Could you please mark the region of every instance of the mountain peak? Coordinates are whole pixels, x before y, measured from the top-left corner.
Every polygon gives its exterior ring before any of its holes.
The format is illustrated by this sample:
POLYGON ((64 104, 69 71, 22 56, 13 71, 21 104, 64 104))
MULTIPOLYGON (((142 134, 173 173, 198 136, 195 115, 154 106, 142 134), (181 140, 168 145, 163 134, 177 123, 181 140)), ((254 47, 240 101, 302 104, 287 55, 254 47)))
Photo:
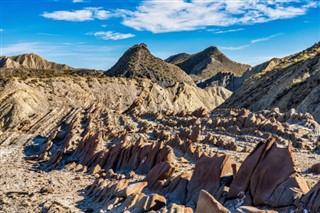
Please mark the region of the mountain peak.
POLYGON ((23 54, 15 56, 9 57, 12 59, 18 62, 21 61, 30 59, 35 60, 41 61, 45 61, 45 59, 38 55, 34 53, 27 53, 23 54))
POLYGON ((57 70, 70 70, 74 68, 68 66, 64 64, 59 64, 52 62, 50 62, 46 60, 40 56, 34 53, 25 53, 27 54, 16 55, 18 56, 5 57, 1 57, 0 60, 0 68, 14 68, 29 69, 48 70, 46 69, 57 70))
POLYGON ((42 58, 42 57, 34 53, 24 53, 26 54, 22 54, 21 56, 34 57, 42 58))
POLYGON ((248 65, 238 63, 231 60, 226 56, 215 46, 210 46, 204 50, 195 54, 191 55, 183 55, 179 54, 168 58, 167 61, 174 64, 178 66, 187 73, 191 75, 195 81, 204 81, 211 78, 219 73, 230 73, 239 76, 243 74, 250 66, 248 65))
POLYGON ((144 54, 151 55, 151 53, 148 48, 146 44, 144 43, 140 43, 142 44, 138 44, 134 45, 128 49, 125 53, 125 55, 130 55, 137 54, 139 52, 140 52, 139 54, 144 54))
POLYGON ((134 49, 141 48, 145 49, 149 49, 147 48, 147 44, 143 43, 139 43, 141 44, 137 44, 131 47, 130 50, 131 48, 134 49))
POLYGON ((187 53, 178 53, 180 54, 176 54, 171 56, 164 60, 167 62, 172 64, 176 64, 175 65, 180 63, 189 58, 191 55, 187 53))
POLYGON ((204 53, 213 54, 221 53, 219 49, 215 46, 211 46, 207 48, 203 51, 204 53))
POLYGON ((112 68, 107 71, 107 75, 112 76, 129 77, 127 78, 138 77, 145 77, 151 79, 152 81, 164 86, 168 86, 174 84, 174 82, 185 82, 190 84, 194 84, 191 78, 183 71, 178 67, 172 64, 167 63, 161 59, 154 56, 151 53, 147 48, 146 44, 142 43, 133 46, 127 50, 119 60, 112 68))

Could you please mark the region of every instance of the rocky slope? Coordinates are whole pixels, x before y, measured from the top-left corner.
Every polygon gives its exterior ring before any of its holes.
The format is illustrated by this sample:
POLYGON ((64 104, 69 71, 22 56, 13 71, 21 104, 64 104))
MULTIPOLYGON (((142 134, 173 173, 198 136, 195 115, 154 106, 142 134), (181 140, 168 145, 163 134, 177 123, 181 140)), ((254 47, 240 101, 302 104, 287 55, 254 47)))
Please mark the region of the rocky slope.
POLYGON ((249 78, 243 82, 243 85, 224 103, 222 107, 244 107, 255 111, 263 109, 271 109, 275 107, 279 107, 281 111, 287 111, 293 108, 300 112, 308 112, 312 114, 316 120, 320 121, 320 104, 319 100, 320 84, 320 43, 318 43, 308 49, 297 54, 281 59, 274 59, 266 63, 256 67, 243 75, 249 78))
POLYGON ((23 69, 27 69, 46 70, 72 70, 73 68, 68 66, 64 64, 59 64, 52 62, 50 62, 35 54, 31 53, 32 54, 25 54, 16 56, 8 57, 0 57, 0 68, 6 68, 23 69))
POLYGON ((177 64, 181 63, 187 59, 191 56, 191 54, 185 53, 180 53, 175 55, 168 57, 170 58, 165 59, 166 62, 171 63, 176 65, 177 64))
MULTIPOLYGON (((136 101, 124 111, 101 104, 99 98, 92 104, 73 106, 71 101, 60 104, 58 92, 54 91, 54 95, 47 97, 56 98, 57 105, 43 105, 43 110, 48 107, 48 112, 43 114, 38 110, 32 116, 36 122, 29 122, 3 129, 0 142, 5 164, 0 164, 0 194, 1 202, 0 209, 5 212, 65 212, 69 211, 80 212, 153 212, 204 212, 215 209, 224 212, 258 212, 266 209, 277 212, 304 211, 319 212, 319 187, 320 171, 310 171, 310 166, 319 162, 319 136, 320 126, 310 115, 292 112, 283 114, 277 110, 253 113, 246 109, 234 110, 220 110, 210 113, 203 109, 174 111, 170 110, 159 110, 154 113, 143 107, 146 100, 136 101), (16 178, 17 170, 21 177, 16 178), (27 165, 22 158, 24 154, 27 165)), ((92 98, 89 94, 88 102, 92 98)))
POLYGON ((177 82, 184 82, 194 86, 192 79, 183 71, 178 67, 172 64, 170 64, 152 55, 145 44, 138 44, 140 45, 135 45, 125 52, 123 56, 119 60, 112 68, 108 70, 106 74, 109 76, 124 77, 130 78, 137 77, 141 77, 148 78, 162 86, 170 86, 177 82))
POLYGON ((202 82, 198 82, 197 85, 198 87, 203 88, 214 86, 221 86, 233 92, 237 90, 241 84, 243 82, 240 80, 244 78, 241 76, 236 76, 232 73, 219 73, 217 74, 211 78, 208 79, 202 82))
POLYGON ((29 124, 26 126, 33 126, 41 116, 47 115, 49 119, 51 110, 68 110, 68 108, 85 107, 95 104, 101 104, 110 109, 120 112, 127 110, 131 106, 139 106, 143 109, 153 112, 161 110, 171 110, 175 111, 188 110, 194 110, 201 107, 207 110, 212 110, 225 101, 231 94, 229 91, 221 87, 216 87, 208 88, 204 90, 184 83, 177 83, 171 87, 164 88, 146 79, 104 78, 97 78, 93 77, 89 78, 79 77, 57 77, 55 78, 46 78, 42 79, 36 78, 29 78, 26 80, 20 80, 17 78, 12 78, 8 80, 1 80, 0 103, 0 119, 1 127, 5 129, 15 127, 16 129, 25 128, 23 124, 29 124))
MULTIPOLYGON (((220 212, 228 213, 251 212, 269 212, 318 213, 320 209, 320 125, 310 113, 298 112, 294 109, 286 110, 275 108, 268 110, 230 109, 215 109, 230 96, 231 92, 222 87, 213 86, 202 89, 185 82, 175 82, 168 85, 168 81, 153 81, 147 78, 138 78, 108 77, 95 73, 61 73, 48 77, 48 70, 44 70, 20 77, 25 71, 13 73, 3 68, 0 77, 0 212, 159 212, 195 212, 199 213, 220 212), (157 84, 165 82, 166 87, 157 84)), ((253 85, 268 75, 260 85, 274 92, 274 87, 282 88, 280 83, 298 79, 309 83, 305 86, 298 84, 302 96, 308 90, 319 87, 319 82, 314 86, 313 80, 318 81, 319 51, 317 45, 303 53, 289 57, 291 63, 276 63, 277 71, 271 65, 263 66, 265 71, 251 71, 255 74, 243 83, 253 85), (273 79, 277 84, 269 87, 269 78, 273 79)), ((304 100, 305 106, 312 107, 314 102, 304 100)), ((258 93, 263 99, 267 91, 258 93)), ((319 101, 318 97, 314 96, 312 101, 319 101)), ((300 97, 297 91, 294 96, 300 97)), ((296 90, 291 88, 289 92, 296 90)))
POLYGON ((241 76, 246 70, 251 67, 248 65, 237 63, 233 61, 228 58, 221 52, 215 47, 210 47, 198 53, 192 55, 180 54, 173 56, 169 57, 166 61, 173 63, 179 67, 187 73, 192 76, 195 81, 203 81, 213 77, 214 76, 219 73, 232 73, 237 76, 241 76))

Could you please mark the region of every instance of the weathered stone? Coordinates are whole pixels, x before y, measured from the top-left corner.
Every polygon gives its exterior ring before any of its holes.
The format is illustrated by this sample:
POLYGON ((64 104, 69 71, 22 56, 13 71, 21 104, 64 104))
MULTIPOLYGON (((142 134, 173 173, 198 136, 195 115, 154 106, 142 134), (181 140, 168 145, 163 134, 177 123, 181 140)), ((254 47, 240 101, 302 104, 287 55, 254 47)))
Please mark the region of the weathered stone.
POLYGON ((147 180, 148 186, 148 187, 157 190, 161 189, 161 187, 159 183, 159 181, 166 179, 171 176, 171 175, 174 171, 174 169, 173 165, 168 162, 162 162, 153 167, 147 175, 145 179, 146 182, 147 180))
POLYGON ((230 211, 222 206, 215 198, 206 191, 205 190, 201 190, 201 192, 200 192, 197 204, 197 208, 196 209, 197 213, 213 213, 211 212, 218 213, 230 213, 230 211))
POLYGON ((271 138, 266 141, 268 142, 258 144, 255 150, 245 159, 231 184, 229 192, 229 198, 235 198, 241 192, 251 192, 253 199, 253 203, 256 205, 268 205, 276 207, 280 206, 293 205, 294 200, 302 196, 302 194, 308 192, 308 186, 305 180, 296 173, 295 167, 293 162, 292 149, 290 144, 286 147, 280 147, 275 143, 275 139, 271 138))
POLYGON ((320 174, 320 163, 317 163, 313 165, 309 168, 309 171, 315 174, 320 174))
POLYGON ((312 188, 311 188, 309 192, 304 195, 301 199, 297 200, 295 204, 299 207, 298 212, 301 213, 308 212, 312 213, 316 213, 320 212, 320 181, 318 181, 318 183, 312 188))
POLYGON ((101 168, 99 164, 97 164, 92 170, 92 174, 96 174, 100 172, 101 170, 101 168))
POLYGON ((153 210, 155 211, 159 210, 166 205, 166 200, 164 197, 157 194, 153 194, 149 196, 145 196, 140 200, 133 206, 129 209, 133 213, 148 212, 153 210))
POLYGON ((208 157, 204 155, 197 161, 195 167, 194 172, 188 186, 187 202, 187 206, 195 207, 199 194, 202 189, 207 191, 211 194, 215 195, 221 186, 220 179, 226 176, 232 175, 232 167, 233 161, 231 157, 227 155, 225 155, 218 157, 208 157))
POLYGON ((130 184, 129 186, 124 189, 120 191, 116 192, 116 196, 119 197, 127 197, 131 195, 138 194, 140 194, 144 188, 149 183, 145 182, 138 182, 136 183, 130 184))
POLYGON ((268 210, 262 210, 252 206, 242 206, 240 207, 234 211, 232 212, 235 213, 245 213, 243 212, 248 213, 278 213, 278 211, 268 210))
POLYGON ((167 212, 170 213, 193 213, 193 209, 188 207, 186 207, 182 205, 178 205, 174 203, 173 203, 167 208, 167 212))

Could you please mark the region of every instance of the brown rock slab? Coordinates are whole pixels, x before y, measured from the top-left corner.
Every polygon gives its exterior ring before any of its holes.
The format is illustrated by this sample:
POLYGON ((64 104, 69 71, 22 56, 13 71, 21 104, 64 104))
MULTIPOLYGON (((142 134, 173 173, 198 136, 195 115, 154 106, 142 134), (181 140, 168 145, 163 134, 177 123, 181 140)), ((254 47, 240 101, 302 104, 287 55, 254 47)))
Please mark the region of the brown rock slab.
POLYGON ((101 168, 99 164, 98 164, 93 168, 92 173, 95 174, 99 173, 101 170, 101 168))
POLYGON ((145 179, 145 182, 146 180, 148 184, 148 188, 156 188, 158 187, 156 183, 159 181, 163 180, 171 176, 171 175, 174 171, 174 169, 173 165, 168 162, 162 162, 160 163, 159 163, 150 170, 145 179))
POLYGON ((278 213, 278 211, 268 210, 262 210, 252 206, 242 206, 240 207, 236 210, 232 212, 235 213, 245 213, 243 212, 248 213, 278 213))
POLYGON ((129 186, 122 190, 116 193, 116 196, 119 197, 127 197, 131 195, 138 194, 140 194, 144 188, 145 187, 146 187, 148 183, 146 182, 139 182, 131 184, 129 186))
POLYGON ((312 165, 309 170, 311 172, 315 174, 320 174, 320 163, 318 163, 313 165, 312 165))
POLYGON ((299 208, 299 213, 301 212, 302 213, 307 212, 316 213, 320 212, 320 181, 318 181, 318 183, 312 188, 311 188, 309 192, 305 194, 302 198, 297 201, 296 204, 299 208))
POLYGON ((269 138, 266 143, 262 143, 258 144, 254 151, 245 159, 231 184, 228 197, 231 198, 235 198, 240 192, 250 192, 252 196, 254 205, 269 205, 274 207, 278 207, 292 205, 296 199, 302 196, 302 194, 308 191, 308 186, 306 181, 298 175, 295 169, 292 152, 292 147, 290 144, 282 147, 278 146, 274 138, 269 138))
POLYGON ((188 206, 195 207, 199 194, 202 189, 207 191, 211 194, 215 195, 218 191, 221 186, 220 179, 226 176, 232 175, 232 167, 233 161, 231 157, 227 155, 220 156, 210 157, 203 155, 197 162, 195 166, 194 172, 190 181, 187 188, 188 192, 186 201, 188 206))
POLYGON ((151 211, 155 211, 159 210, 166 205, 166 201, 165 197, 161 196, 157 194, 151 194, 153 195, 145 196, 140 200, 131 208, 133 210, 130 212, 135 213, 146 212, 151 211))
POLYGON ((178 205, 174 203, 173 203, 168 207, 167 211, 168 209, 168 213, 193 213, 193 209, 189 207, 186 207, 182 205, 178 205))
POLYGON ((213 213, 211 212, 218 213, 230 213, 230 211, 224 207, 211 195, 206 191, 205 190, 201 190, 201 192, 200 192, 197 204, 197 208, 196 209, 197 213, 213 213))

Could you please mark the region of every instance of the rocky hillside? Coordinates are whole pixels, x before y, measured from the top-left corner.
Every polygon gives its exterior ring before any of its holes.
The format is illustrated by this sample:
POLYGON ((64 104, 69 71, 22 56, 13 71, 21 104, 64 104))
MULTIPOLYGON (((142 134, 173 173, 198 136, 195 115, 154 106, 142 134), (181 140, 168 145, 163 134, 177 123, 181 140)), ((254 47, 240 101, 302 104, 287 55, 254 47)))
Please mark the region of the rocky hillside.
POLYGON ((252 76, 258 73, 263 72, 267 72, 271 70, 276 67, 280 63, 281 59, 273 58, 273 59, 249 69, 244 73, 240 76, 237 76, 233 73, 219 73, 211 78, 208 79, 202 82, 200 82, 196 85, 202 88, 208 87, 211 86, 222 86, 233 92, 239 89, 242 85, 244 81, 248 79, 252 76))
POLYGON ((256 67, 255 67, 243 75, 248 79, 243 82, 243 85, 220 107, 244 107, 255 111, 265 109, 273 109, 271 108, 279 107, 281 111, 287 111, 294 107, 299 112, 308 112, 312 114, 316 120, 320 121, 320 100, 319 96, 320 92, 320 43, 318 43, 313 46, 299 53, 280 59, 274 59, 256 67))
POLYGON ((203 88, 214 86, 221 86, 233 92, 237 90, 241 84, 241 81, 242 77, 235 76, 233 73, 219 73, 217 74, 211 78, 208 79, 202 82, 198 82, 197 85, 198 87, 203 88))
POLYGON ((246 70, 251 67, 248 65, 237 63, 233 61, 226 57, 223 53, 219 51, 217 47, 212 46, 198 53, 192 55, 182 54, 175 55, 168 58, 167 61, 173 63, 179 67, 187 73, 192 76, 195 81, 203 81, 213 77, 214 76, 219 73, 232 73, 237 76, 241 76, 246 70))
POLYGON ((131 78, 136 77, 141 77, 148 78, 162 86, 170 86, 178 82, 184 82, 194 86, 192 79, 183 71, 178 67, 172 64, 170 64, 152 55, 145 44, 138 44, 140 45, 135 45, 125 52, 123 56, 119 60, 106 74, 110 76, 123 77, 131 78))
MULTIPOLYGON (((151 82, 146 80, 108 79, 109 83, 97 80, 65 79, 45 80, 31 79, 25 82, 9 82, 1 96, 2 109, 9 108, 13 100, 16 107, 11 110, 2 112, 7 119, 20 115, 26 115, 13 125, 1 130, 0 145, 2 154, 0 168, 0 210, 4 212, 137 212, 195 212, 199 213, 210 212, 259 212, 268 210, 274 212, 318 212, 320 208, 319 180, 320 176, 319 154, 320 148, 319 137, 315 132, 320 131, 320 126, 310 115, 294 112, 282 113, 278 110, 254 112, 245 109, 233 110, 220 110, 210 113, 204 108, 193 110, 164 110, 166 105, 178 109, 179 105, 174 106, 159 99, 164 106, 154 112, 148 110, 154 107, 143 107, 155 97, 150 93, 145 100, 144 95, 133 89, 140 85, 150 91, 151 82), (128 97, 126 94, 140 94, 138 98, 128 97), (100 90, 100 96, 89 92, 100 90), (119 97, 117 93, 126 97, 119 97)), ((154 84, 153 92, 166 89, 154 84)), ((184 100, 179 104, 194 103, 184 100)), ((179 103, 179 95, 175 102, 179 103)))
POLYGON ((166 62, 171 63, 176 65, 177 64, 181 63, 190 57, 191 55, 187 53, 181 53, 171 56, 165 60, 166 62))
POLYGON ((0 57, 0 68, 4 68, 25 69, 46 70, 72 70, 73 68, 68 66, 64 64, 59 64, 52 62, 50 62, 35 54, 31 53, 32 54, 25 54, 16 56, 8 57, 0 57))
MULTIPOLYGON (((164 81, 156 71, 153 79, 141 78, 107 77, 101 73, 93 71, 55 72, 44 70, 37 72, 28 72, 18 69, 2 68, 0 79, 0 212, 168 212, 195 212, 199 213, 214 212, 307 212, 316 213, 320 211, 320 136, 320 124, 308 113, 299 113, 295 110, 282 111, 277 108, 271 110, 253 111, 246 109, 215 109, 231 96, 231 92, 223 87, 215 86, 202 89, 186 82, 164 81)), ((316 46, 299 55, 292 56, 292 64, 276 71, 272 69, 254 74, 244 85, 255 76, 259 79, 268 76, 264 81, 268 83, 270 77, 279 89, 281 83, 293 77, 311 82, 305 86, 298 84, 303 96, 313 95, 314 90, 305 95, 304 90, 312 89, 319 73, 313 69, 319 66, 319 52, 316 46), (274 77, 268 75, 282 71, 274 77), (281 82, 275 77, 283 75, 281 82)), ((160 62, 162 68, 166 68, 167 64, 151 55, 144 45, 139 45, 130 50, 135 54, 124 55, 120 61, 127 61, 128 65, 149 71, 150 62, 160 62)), ((319 98, 314 97, 305 105, 311 107, 319 98)), ((263 90, 259 95, 263 98, 267 91, 263 90)))
POLYGON ((225 101, 232 93, 222 87, 216 87, 208 88, 204 90, 194 86, 184 83, 175 83, 172 87, 164 88, 154 83, 147 79, 141 79, 111 78, 107 77, 103 78, 65 77, 37 79, 39 78, 30 78, 24 81, 16 79, 1 80, 0 105, 0 119, 1 127, 5 129, 14 127, 22 129, 24 124, 34 125, 41 116, 50 116, 50 110, 69 110, 72 108, 89 106, 93 104, 101 104, 108 108, 119 112, 123 112, 127 110, 132 106, 138 106, 143 110, 154 112, 165 110, 179 111, 184 110, 191 111, 199 108, 203 108, 209 111, 212 110, 225 101))

